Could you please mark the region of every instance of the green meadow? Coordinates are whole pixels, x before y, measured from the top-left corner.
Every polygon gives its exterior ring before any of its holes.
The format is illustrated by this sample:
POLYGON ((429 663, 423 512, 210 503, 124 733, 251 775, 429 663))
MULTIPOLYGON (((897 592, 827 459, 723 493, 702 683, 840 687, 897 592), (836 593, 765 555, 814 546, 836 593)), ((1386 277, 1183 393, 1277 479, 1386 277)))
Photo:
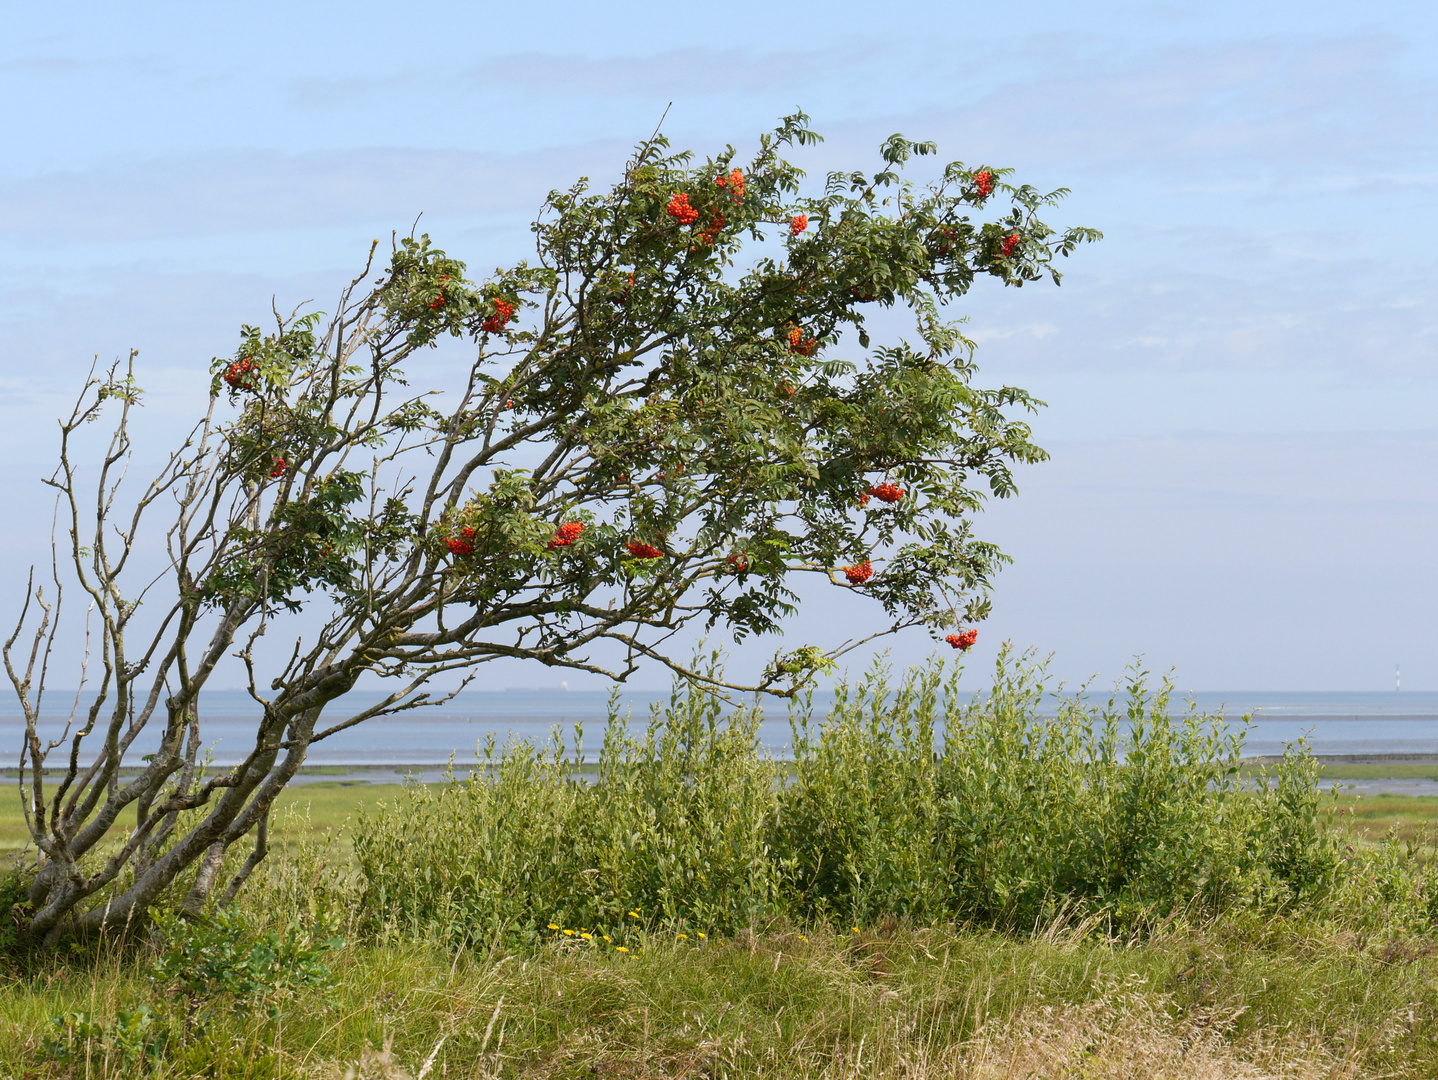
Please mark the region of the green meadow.
MULTIPOLYGON (((273 815, 270 854, 233 907, 186 922, 166 909, 129 933, 38 952, 11 936, 0 972, 0 1075, 20 1077, 676 1077, 1430 1077, 1438 1073, 1438 872, 1429 838, 1438 798, 1329 793, 1348 767, 1326 768, 1300 753, 1267 765, 1261 787, 1231 733, 1206 717, 1169 718, 1165 694, 1142 689, 1107 713, 1077 706, 1041 717, 1042 674, 1019 666, 1002 674, 982 703, 955 705, 944 670, 919 670, 892 686, 881 671, 842 692, 827 723, 798 726, 793 763, 774 763, 758 747, 758 715, 699 694, 677 694, 644 733, 613 722, 587 778, 559 754, 522 745, 494 753, 484 778, 429 785, 322 780, 288 790, 273 815), (962 732, 934 754, 934 723, 962 732)), ((0 838, 15 852, 24 843, 17 794, 0 801, 0 838)), ((23 903, 23 875, 10 883, 7 904, 23 903)))

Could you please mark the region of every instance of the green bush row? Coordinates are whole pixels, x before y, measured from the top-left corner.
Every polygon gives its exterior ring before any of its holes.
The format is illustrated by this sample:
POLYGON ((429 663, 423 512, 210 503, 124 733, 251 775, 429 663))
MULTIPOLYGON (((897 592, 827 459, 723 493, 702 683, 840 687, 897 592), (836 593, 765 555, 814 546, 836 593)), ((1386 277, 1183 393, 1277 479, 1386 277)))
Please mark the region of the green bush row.
POLYGON ((365 914, 375 928, 475 944, 514 943, 561 928, 610 935, 616 944, 634 920, 684 931, 728 932, 770 918, 868 923, 890 914, 928 925, 951 921, 1022 929, 1060 917, 1093 916, 1122 929, 1180 911, 1201 915, 1244 905, 1277 906, 1320 895, 1334 880, 1340 853, 1321 827, 1315 762, 1301 746, 1257 784, 1239 781, 1244 729, 1193 711, 1172 718, 1168 685, 1151 693, 1141 672, 1104 707, 1069 698, 1051 716, 1043 666, 1003 656, 989 691, 976 697, 959 689, 959 670, 939 664, 911 671, 894 685, 883 667, 838 690, 832 711, 815 721, 810 700, 791 710, 793 760, 777 760, 760 747, 758 707, 730 707, 708 692, 679 688, 638 737, 615 709, 606 726, 596 777, 581 776, 582 754, 520 742, 487 750, 467 781, 416 787, 361 818, 354 836, 365 914))

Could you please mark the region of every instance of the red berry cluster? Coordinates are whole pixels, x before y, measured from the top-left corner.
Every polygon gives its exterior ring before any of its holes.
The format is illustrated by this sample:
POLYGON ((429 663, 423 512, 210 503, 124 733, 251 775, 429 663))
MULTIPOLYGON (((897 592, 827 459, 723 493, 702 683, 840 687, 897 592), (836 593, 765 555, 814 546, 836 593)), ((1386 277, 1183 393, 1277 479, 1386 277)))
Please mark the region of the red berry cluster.
POLYGON ((742 200, 745 190, 745 179, 741 170, 735 167, 727 176, 722 174, 716 177, 716 185, 722 188, 727 186, 732 194, 733 200, 736 204, 742 200))
POLYGON ((978 635, 977 630, 972 629, 959 633, 948 634, 944 640, 954 648, 963 651, 968 649, 976 642, 978 635))
MULTIPOLYGON (((430 309, 437 310, 443 308, 446 303, 446 298, 442 289, 435 300, 431 301, 428 305, 430 309)), ((449 280, 449 275, 444 274, 439 276, 439 281, 444 282, 449 280)))
POLYGON ((1014 252, 1018 247, 1020 243, 1020 239, 1019 234, 1013 233, 1002 241, 1001 249, 1004 258, 1011 258, 1014 252))
POLYGON ((897 502, 905 496, 905 490, 890 482, 886 481, 878 485, 872 486, 867 489, 867 494, 879 499, 885 503, 891 504, 897 502))
POLYGON ((681 225, 691 225, 698 217, 698 212, 690 205, 687 193, 678 191, 671 199, 666 209, 667 214, 673 218, 681 225))
POLYGON ((747 572, 749 565, 747 558, 743 555, 737 554, 732 554, 726 557, 726 562, 733 571, 740 574, 747 572))
POLYGON ((791 235, 797 236, 806 230, 808 226, 808 219, 806 214, 798 214, 791 219, 791 235))
POLYGON ((662 549, 638 540, 631 540, 626 545, 628 551, 635 559, 652 559, 664 557, 664 553, 662 549))
POLYGON ((797 326, 791 326, 786 334, 790 351, 803 356, 813 356, 817 349, 818 343, 814 338, 805 338, 802 329, 797 326))
POLYGON ((550 550, 572 545, 577 538, 582 534, 585 525, 581 522, 571 521, 560 525, 547 546, 550 550))
POLYGON ((268 474, 270 478, 278 478, 284 475, 287 469, 287 463, 285 459, 281 457, 275 457, 271 468, 268 474))
POLYGON ((611 298, 612 302, 621 306, 626 306, 629 299, 629 295, 633 288, 635 283, 634 275, 632 273, 627 276, 627 280, 615 294, 611 298))
POLYGON ((860 494, 858 500, 859 508, 865 508, 870 500, 870 496, 867 491, 860 494))
POLYGON ((992 193, 994 186, 993 174, 989 170, 985 169, 975 173, 973 179, 975 188, 980 198, 986 198, 992 193))
POLYGON ((245 390, 253 390, 257 387, 258 367, 254 360, 250 358, 244 358, 229 365, 222 376, 223 381, 234 389, 245 390))
POLYGON ((872 577, 874 573, 870 560, 866 559, 855 565, 843 568, 847 580, 854 585, 862 585, 872 577))
POLYGON ((719 233, 725 227, 725 219, 723 214, 716 211, 709 227, 699 234, 699 241, 706 245, 712 245, 719 233))
POLYGON ((472 540, 475 535, 475 531, 472 527, 466 526, 461 528, 457 537, 448 537, 445 542, 449 551, 456 556, 468 556, 472 554, 473 550, 472 540))
POLYGON ((492 301, 495 313, 484 320, 480 328, 487 333, 500 333, 513 318, 515 309, 514 305, 502 299, 496 299, 492 301))

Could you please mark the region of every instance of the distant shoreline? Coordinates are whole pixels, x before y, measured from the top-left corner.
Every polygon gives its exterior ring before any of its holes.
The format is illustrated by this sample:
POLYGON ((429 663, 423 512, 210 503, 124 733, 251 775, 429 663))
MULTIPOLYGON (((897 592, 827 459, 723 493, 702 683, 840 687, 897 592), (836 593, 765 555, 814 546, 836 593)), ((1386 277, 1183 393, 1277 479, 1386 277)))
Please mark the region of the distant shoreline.
MULTIPOLYGON (((1403 753, 1381 754, 1313 754, 1324 776, 1335 778, 1395 778, 1430 777, 1438 782, 1438 753, 1403 753)), ((376 782, 373 777, 389 776, 400 782, 408 778, 422 778, 426 775, 443 775, 451 766, 448 762, 402 763, 381 763, 368 762, 355 764, 333 763, 301 765, 295 780, 314 781, 360 777, 371 783, 376 782)), ((1241 758, 1245 770, 1276 766, 1283 759, 1277 755, 1261 755, 1241 758)), ((457 761, 453 763, 454 775, 461 778, 477 770, 478 762, 467 766, 457 761)), ((0 767, 0 781, 19 779, 19 770, 14 766, 0 767)), ((139 766, 122 766, 119 772, 121 777, 138 775, 144 768, 139 766)), ((592 758, 579 767, 581 773, 597 772, 598 762, 592 758)), ((63 768, 46 768, 46 777, 61 775, 63 768)), ((211 772, 222 771, 226 766, 217 764, 211 772)))

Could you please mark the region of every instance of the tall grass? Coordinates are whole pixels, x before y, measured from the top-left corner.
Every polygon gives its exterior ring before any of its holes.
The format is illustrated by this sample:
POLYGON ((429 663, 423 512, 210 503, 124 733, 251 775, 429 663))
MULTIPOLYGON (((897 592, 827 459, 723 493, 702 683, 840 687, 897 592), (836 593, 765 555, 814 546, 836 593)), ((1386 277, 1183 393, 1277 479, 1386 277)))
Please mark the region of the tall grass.
POLYGON ((516 944, 545 936, 551 926, 620 938, 636 923, 686 932, 726 933, 764 919, 869 923, 887 914, 930 925, 953 921, 1008 929, 1047 923, 1063 912, 1094 917, 1123 930, 1181 912, 1202 915, 1248 904, 1276 908, 1317 895, 1332 884, 1339 852, 1320 827, 1315 764, 1300 748, 1257 787, 1239 784, 1244 729, 1190 711, 1173 718, 1167 685, 1152 693, 1139 673, 1105 706, 1065 699, 1052 716, 1042 666, 1003 656, 988 692, 976 698, 960 689, 958 669, 935 663, 893 681, 882 666, 838 690, 832 711, 817 719, 808 700, 792 710, 792 760, 776 760, 760 747, 758 707, 730 708, 700 689, 677 690, 637 736, 617 710, 608 718, 594 784, 578 775, 584 752, 519 742, 485 749, 480 770, 464 782, 415 788, 360 819, 354 847, 372 928, 459 942, 516 944))
POLYGON ((802 700, 792 710, 793 757, 779 760, 762 751, 757 710, 678 690, 640 732, 611 715, 594 771, 579 748, 489 745, 471 780, 410 788, 352 829, 354 849, 291 820, 235 909, 189 924, 164 917, 124 939, 79 943, 0 968, 0 1077, 219 1077, 423 1080, 445 1076, 958 1077, 1105 1076, 1142 1078, 1433 1076, 1438 1072, 1438 873, 1430 850, 1394 837, 1353 850, 1325 822, 1314 760, 1297 747, 1257 786, 1238 777, 1243 730, 1195 713, 1172 715, 1166 686, 1152 692, 1138 674, 1107 703, 1052 702, 1041 667, 1003 657, 989 691, 972 700, 951 668, 927 667, 892 681, 881 667, 841 691, 822 719, 802 700))
POLYGON ((1248 1078, 1431 1077, 1438 1068, 1438 964, 1431 955, 1400 965, 1337 943, 1276 953, 1229 927, 1156 935, 1138 948, 1070 932, 1012 936, 888 925, 841 933, 782 931, 704 942, 655 939, 626 955, 565 939, 515 953, 441 949, 412 942, 346 949, 332 958, 334 984, 284 1001, 278 1014, 216 1007, 184 1037, 183 1002, 158 996, 140 968, 120 955, 55 968, 44 977, 0 988, 0 1076, 51 1080, 222 1077, 233 1080, 376 1078, 507 1077, 653 1077, 1012 1080, 1048 1077, 1207 1080, 1248 1078), (152 1062, 128 1050, 118 1019, 149 1007, 152 1032, 168 1038, 152 1062), (57 1016, 89 1013, 94 1030, 56 1055, 57 1016))

